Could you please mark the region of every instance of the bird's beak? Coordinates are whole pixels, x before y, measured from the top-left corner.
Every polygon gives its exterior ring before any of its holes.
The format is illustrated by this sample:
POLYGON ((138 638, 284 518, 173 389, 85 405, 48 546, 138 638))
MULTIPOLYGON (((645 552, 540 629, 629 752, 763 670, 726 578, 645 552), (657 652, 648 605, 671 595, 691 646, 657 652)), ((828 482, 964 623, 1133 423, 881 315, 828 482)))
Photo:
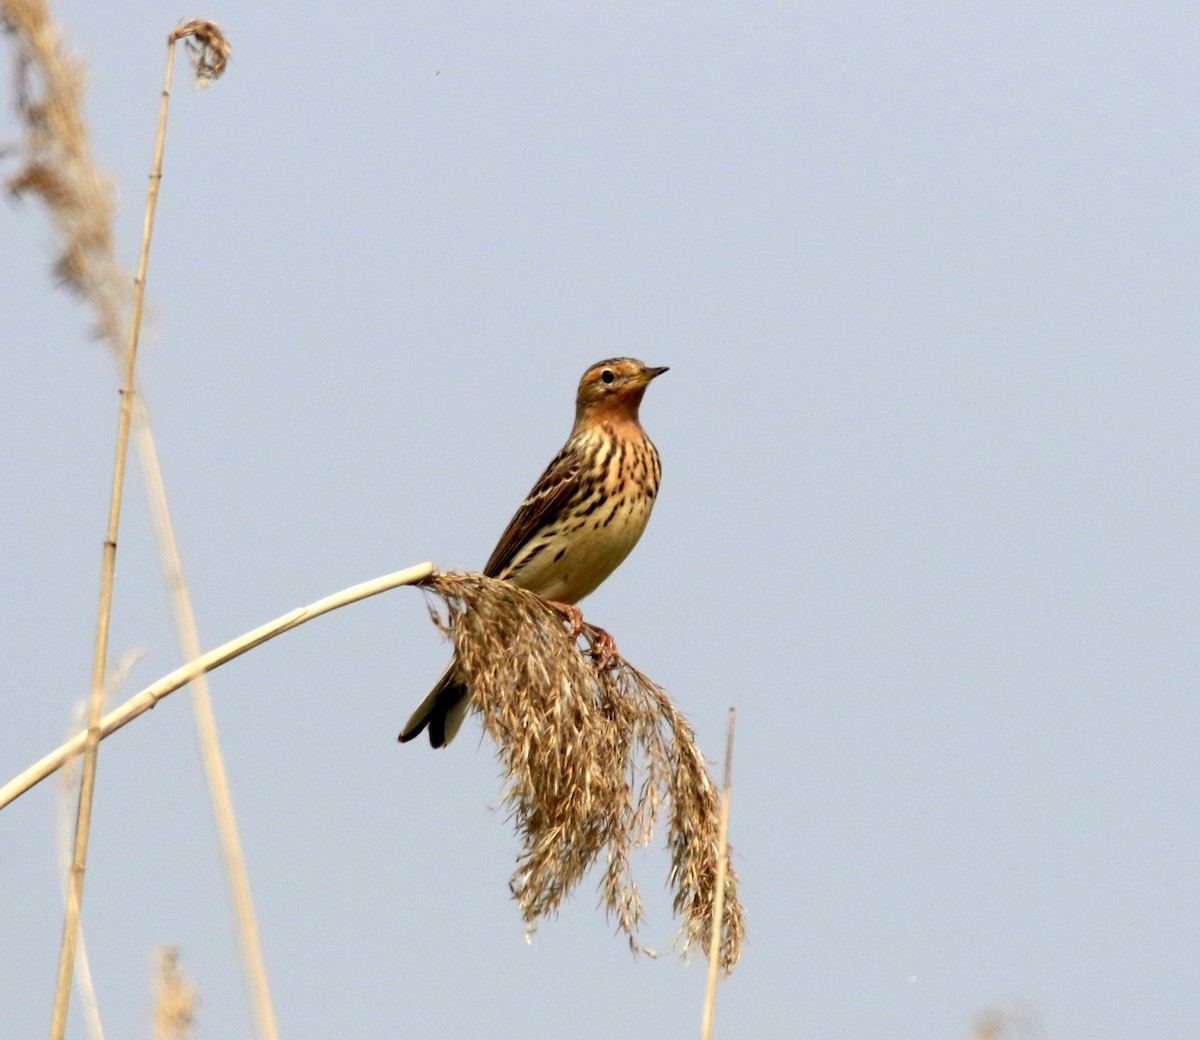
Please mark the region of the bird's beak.
POLYGON ((641 374, 644 383, 648 383, 669 370, 666 365, 661 367, 648 367, 644 369, 641 374))

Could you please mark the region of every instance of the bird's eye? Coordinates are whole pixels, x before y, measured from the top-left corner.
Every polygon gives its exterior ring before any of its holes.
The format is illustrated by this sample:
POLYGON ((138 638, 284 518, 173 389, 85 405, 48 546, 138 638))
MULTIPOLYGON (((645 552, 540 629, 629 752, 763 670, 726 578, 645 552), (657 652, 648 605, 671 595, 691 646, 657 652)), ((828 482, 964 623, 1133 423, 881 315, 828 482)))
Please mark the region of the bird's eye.
POLYGON ((602 383, 609 384, 613 383, 615 377, 613 371, 606 369, 601 374, 602 383))

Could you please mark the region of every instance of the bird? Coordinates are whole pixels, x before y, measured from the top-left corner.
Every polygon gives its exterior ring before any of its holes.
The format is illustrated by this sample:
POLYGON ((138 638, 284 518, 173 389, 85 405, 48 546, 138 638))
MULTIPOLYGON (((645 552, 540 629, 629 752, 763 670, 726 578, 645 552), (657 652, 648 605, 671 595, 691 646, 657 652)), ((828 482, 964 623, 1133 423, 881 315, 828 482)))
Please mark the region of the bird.
MULTIPOLYGON (((578 384, 574 422, 566 442, 542 474, 502 534, 484 569, 484 576, 505 580, 539 596, 565 613, 577 635, 582 618, 576 604, 592 592, 623 562, 640 538, 649 519, 662 478, 659 454, 639 422, 639 407, 648 384, 668 370, 627 356, 603 360, 587 368, 578 384)), ((427 728, 433 748, 446 747, 456 735, 470 706, 470 690, 455 678, 453 660, 407 722, 397 739, 407 743, 427 728)))

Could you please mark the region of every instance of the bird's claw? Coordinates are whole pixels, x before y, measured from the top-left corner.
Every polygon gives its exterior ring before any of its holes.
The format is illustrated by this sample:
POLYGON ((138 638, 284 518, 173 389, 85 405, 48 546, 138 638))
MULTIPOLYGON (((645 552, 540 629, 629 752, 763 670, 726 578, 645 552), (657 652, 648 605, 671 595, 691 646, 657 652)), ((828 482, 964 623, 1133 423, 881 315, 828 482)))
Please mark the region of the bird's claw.
POLYGON ((563 615, 569 626, 569 636, 572 641, 576 640, 586 629, 591 645, 590 653, 599 668, 609 667, 619 655, 614 639, 606 630, 593 625, 584 623, 581 610, 577 606, 547 599, 547 604, 563 615))
POLYGON ((569 634, 571 639, 575 641, 582 632, 584 627, 581 610, 577 606, 557 601, 547 600, 548 605, 563 615, 569 625, 569 634))
POLYGON ((592 625, 588 625, 592 643, 591 655, 594 659, 598 668, 602 669, 614 665, 618 656, 617 648, 613 637, 605 630, 592 625))

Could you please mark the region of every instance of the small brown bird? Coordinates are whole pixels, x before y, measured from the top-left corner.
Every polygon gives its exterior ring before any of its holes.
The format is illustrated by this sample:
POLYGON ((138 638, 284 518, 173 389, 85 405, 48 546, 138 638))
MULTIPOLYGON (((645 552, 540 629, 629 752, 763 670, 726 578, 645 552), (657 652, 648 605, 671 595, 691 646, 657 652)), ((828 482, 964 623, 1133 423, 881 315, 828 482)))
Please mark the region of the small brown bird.
MULTIPOLYGON (((633 358, 614 358, 594 364, 583 375, 577 392, 575 422, 566 443, 541 476, 505 530, 483 571, 486 576, 510 581, 561 608, 578 626, 579 613, 573 606, 596 589, 629 554, 645 529, 659 487, 661 468, 658 452, 640 425, 638 411, 646 386, 668 368, 652 368, 633 358)), ((453 661, 398 735, 401 743, 413 739, 428 725, 431 745, 437 749, 451 743, 469 708, 470 690, 453 679, 453 661)))

